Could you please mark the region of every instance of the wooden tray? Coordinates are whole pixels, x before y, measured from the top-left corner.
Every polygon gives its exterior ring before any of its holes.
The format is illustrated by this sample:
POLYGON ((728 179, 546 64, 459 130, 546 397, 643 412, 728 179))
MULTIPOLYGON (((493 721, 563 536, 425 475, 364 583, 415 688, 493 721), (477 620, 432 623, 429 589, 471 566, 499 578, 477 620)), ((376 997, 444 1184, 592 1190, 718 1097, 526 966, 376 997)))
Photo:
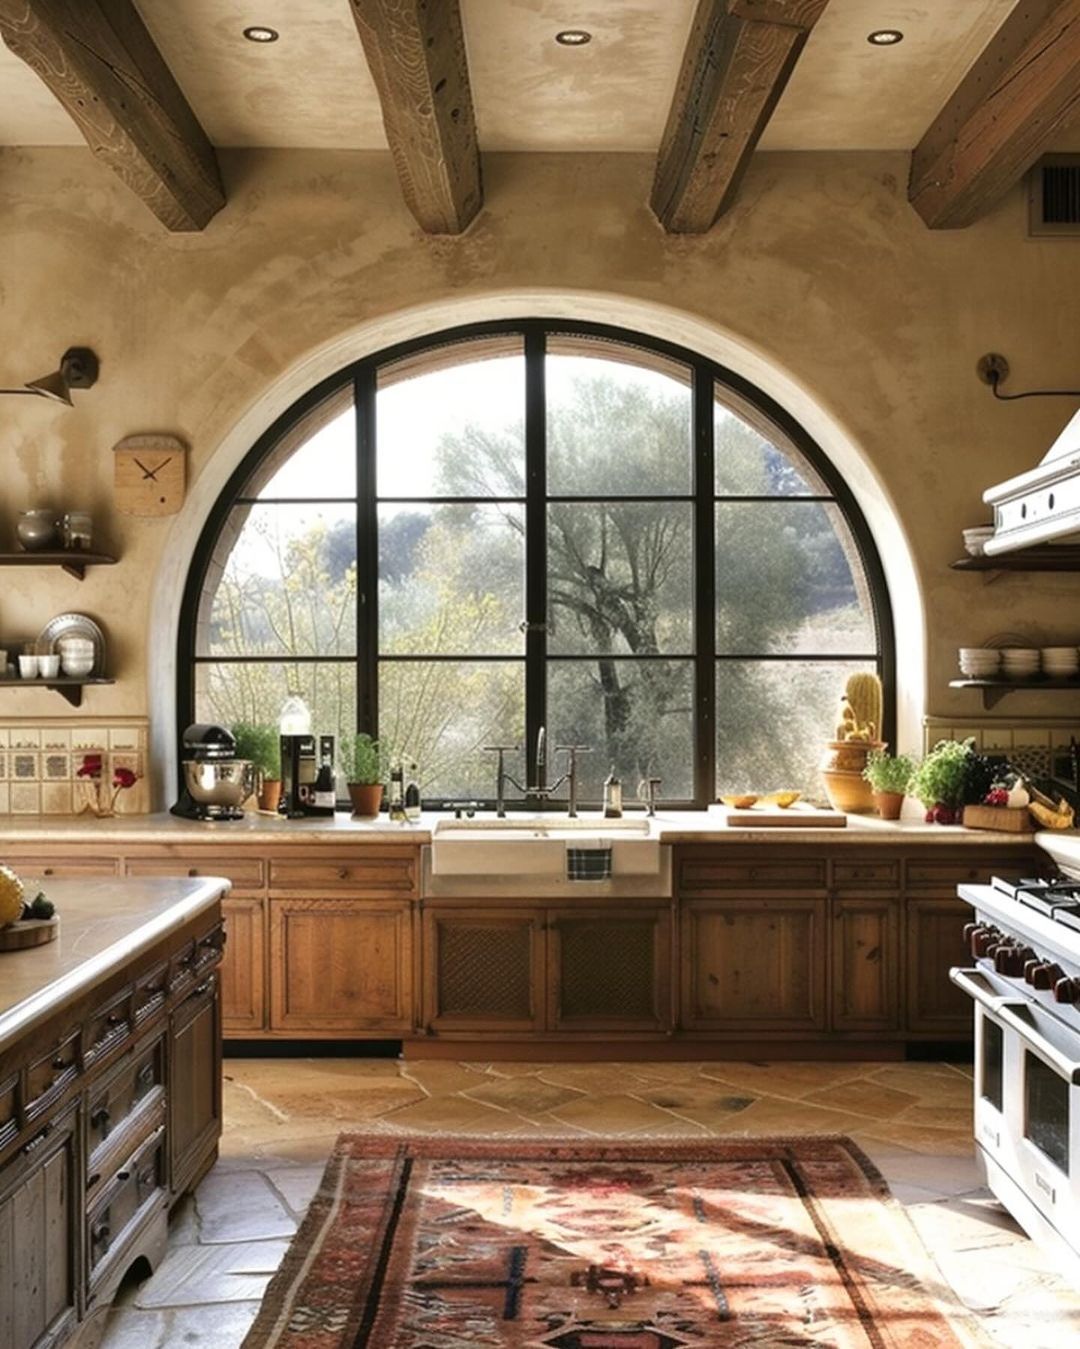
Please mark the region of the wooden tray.
POLYGON ((1011 808, 1003 806, 968 805, 963 808, 962 822, 965 828, 993 830, 1017 833, 1034 832, 1036 827, 1032 822, 1028 811, 1025 807, 1011 808))
POLYGON ((0 952, 23 949, 43 945, 56 939, 59 925, 59 916, 54 916, 48 919, 26 919, 0 928, 0 952))
POLYGON ((847 816, 841 812, 802 806, 797 803, 788 808, 768 807, 742 809, 726 808, 722 811, 727 826, 747 827, 828 828, 842 828, 847 826, 847 816))

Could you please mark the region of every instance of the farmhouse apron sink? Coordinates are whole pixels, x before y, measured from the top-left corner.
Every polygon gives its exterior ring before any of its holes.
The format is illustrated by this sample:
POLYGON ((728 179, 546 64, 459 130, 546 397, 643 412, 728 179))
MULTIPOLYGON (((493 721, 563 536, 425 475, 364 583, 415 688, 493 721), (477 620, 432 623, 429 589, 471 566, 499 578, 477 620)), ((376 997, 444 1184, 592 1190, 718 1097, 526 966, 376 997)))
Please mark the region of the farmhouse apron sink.
POLYGON ((594 864, 608 875, 655 875, 661 868, 661 851, 658 839, 651 837, 648 818, 614 820, 541 816, 531 816, 512 819, 501 818, 438 821, 434 828, 431 847, 431 874, 447 876, 524 876, 571 879, 576 867, 586 869, 594 864))

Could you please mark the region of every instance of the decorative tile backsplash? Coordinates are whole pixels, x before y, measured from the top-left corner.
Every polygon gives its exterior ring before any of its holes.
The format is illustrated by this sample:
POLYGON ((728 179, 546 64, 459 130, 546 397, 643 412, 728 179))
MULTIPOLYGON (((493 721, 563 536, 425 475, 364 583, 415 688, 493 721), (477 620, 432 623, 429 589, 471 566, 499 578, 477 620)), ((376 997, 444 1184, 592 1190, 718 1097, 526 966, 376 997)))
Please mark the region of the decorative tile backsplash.
POLYGON ((111 784, 117 769, 126 768, 138 779, 132 787, 117 793, 114 812, 125 815, 147 813, 150 800, 147 755, 149 726, 146 717, 114 718, 76 722, 60 719, 0 719, 0 816, 37 815, 75 815, 85 812, 98 793, 94 783, 78 774, 87 756, 101 756, 101 796, 107 804, 112 798, 111 784))
POLYGON ((1075 720, 1038 718, 1006 720, 988 717, 966 717, 961 721, 953 718, 927 717, 924 721, 923 746, 924 752, 943 739, 974 739, 975 747, 982 752, 1008 755, 1016 768, 1036 776, 1049 775, 1057 767, 1058 774, 1062 776, 1072 736, 1080 737, 1080 724, 1075 720))

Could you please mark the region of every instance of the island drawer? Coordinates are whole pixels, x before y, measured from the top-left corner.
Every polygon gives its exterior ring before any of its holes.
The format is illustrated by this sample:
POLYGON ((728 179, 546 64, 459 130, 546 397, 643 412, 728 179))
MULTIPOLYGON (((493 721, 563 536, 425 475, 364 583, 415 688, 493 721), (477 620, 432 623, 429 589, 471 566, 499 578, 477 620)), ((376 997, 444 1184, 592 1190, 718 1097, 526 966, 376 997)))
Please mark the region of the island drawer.
POLYGON ((154 1201, 164 1202, 165 1193, 165 1129, 162 1125, 132 1153, 105 1182, 101 1200, 87 1217, 87 1256, 92 1288, 100 1274, 100 1269, 111 1250, 121 1247, 138 1226, 145 1210, 154 1201))
POLYGON ((178 855, 172 858, 128 858, 125 863, 125 875, 146 878, 177 876, 192 878, 209 877, 222 877, 229 880, 235 892, 260 892, 265 885, 265 863, 261 857, 193 857, 189 855, 178 855))
POLYGON ((102 1083, 91 1090, 88 1097, 87 1124, 91 1171, 99 1170, 99 1159, 108 1149, 105 1145, 125 1126, 141 1105, 153 1095, 161 1096, 164 1083, 164 1038, 160 1037, 139 1053, 127 1057, 102 1083))
POLYGON ((270 864, 270 889, 321 893, 327 891, 350 890, 354 892, 408 894, 415 892, 417 877, 417 853, 413 848, 381 851, 365 848, 363 857, 337 858, 314 857, 307 859, 272 860, 270 864))
POLYGON ((129 986, 93 1010, 83 1025, 83 1065, 87 1068, 100 1062, 129 1039, 133 1028, 131 1005, 132 990, 129 986))
POLYGON ((25 1103, 25 1116, 28 1121, 39 1118, 79 1075, 78 1053, 79 1031, 73 1030, 53 1045, 49 1051, 31 1062, 26 1072, 25 1103))
POLYGON ((880 860, 846 860, 832 862, 832 882, 835 888, 861 889, 866 887, 883 888, 899 888, 901 866, 899 858, 880 860))
POLYGON ((715 890, 758 888, 784 888, 794 885, 801 887, 824 888, 826 877, 826 864, 824 859, 798 859, 773 861, 741 860, 725 861, 691 857, 683 859, 679 868, 679 890, 683 893, 705 893, 715 890))
POLYGON ((13 1074, 0 1082, 0 1155, 18 1134, 19 1126, 17 1107, 17 1096, 18 1074, 13 1074))
POLYGON ((161 962, 142 974, 136 981, 134 991, 133 1013, 136 1027, 140 1027, 164 1008, 168 989, 168 962, 161 962))

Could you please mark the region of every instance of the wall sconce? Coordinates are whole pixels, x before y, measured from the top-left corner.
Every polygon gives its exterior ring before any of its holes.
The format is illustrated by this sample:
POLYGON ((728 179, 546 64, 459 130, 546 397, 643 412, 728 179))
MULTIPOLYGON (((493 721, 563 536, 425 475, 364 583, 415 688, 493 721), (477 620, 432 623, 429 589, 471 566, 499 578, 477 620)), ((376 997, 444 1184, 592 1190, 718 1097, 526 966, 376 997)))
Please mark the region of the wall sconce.
POLYGON ((73 347, 66 350, 61 359, 59 369, 18 388, 0 388, 0 394, 35 395, 73 407, 70 390, 91 388, 96 381, 100 370, 97 355, 91 349, 83 347, 73 347))

